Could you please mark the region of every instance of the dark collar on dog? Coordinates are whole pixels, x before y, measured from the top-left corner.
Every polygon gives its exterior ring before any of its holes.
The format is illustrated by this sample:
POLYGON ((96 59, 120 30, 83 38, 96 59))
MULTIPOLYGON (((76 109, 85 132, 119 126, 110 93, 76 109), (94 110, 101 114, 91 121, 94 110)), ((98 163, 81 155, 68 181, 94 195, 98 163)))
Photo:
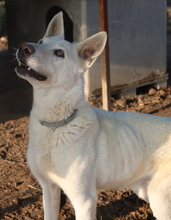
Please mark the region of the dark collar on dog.
POLYGON ((74 110, 73 114, 71 115, 66 119, 60 121, 54 122, 40 121, 39 121, 41 125, 49 127, 62 127, 60 126, 66 125, 74 119, 76 115, 77 110, 74 110))

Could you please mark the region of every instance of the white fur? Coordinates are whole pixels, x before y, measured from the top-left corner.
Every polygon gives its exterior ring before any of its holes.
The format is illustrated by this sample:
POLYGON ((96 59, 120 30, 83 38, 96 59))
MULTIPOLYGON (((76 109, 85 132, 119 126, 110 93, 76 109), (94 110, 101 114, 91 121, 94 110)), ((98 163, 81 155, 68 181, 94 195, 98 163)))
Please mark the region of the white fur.
POLYGON ((33 85, 34 91, 34 100, 30 118, 29 132, 30 136, 27 154, 27 158, 30 169, 41 185, 43 190, 43 200, 44 204, 45 220, 57 220, 59 211, 60 199, 60 189, 63 190, 70 200, 74 207, 76 216, 76 220, 91 220, 95 219, 96 212, 97 192, 98 190, 131 188, 137 192, 144 200, 149 201, 154 214, 159 220, 171 220, 171 119, 166 117, 160 117, 136 113, 122 112, 109 112, 96 108, 92 108, 86 103, 83 90, 84 86, 83 74, 87 68, 91 65, 103 49, 106 41, 106 34, 101 32, 78 44, 71 44, 63 40, 61 22, 62 17, 60 12, 53 20, 53 26, 51 23, 41 45, 30 43, 35 49, 35 52, 28 58, 27 63, 30 67, 48 77, 46 81, 40 82, 32 77, 24 77, 33 85), (59 121, 68 117, 73 113, 74 109, 78 109, 75 119, 66 125, 58 128, 50 128, 40 125, 39 120, 54 122, 59 121), (62 48, 65 53, 65 58, 58 58, 51 52, 56 48, 62 48), (59 26, 60 33, 57 32, 58 28, 54 24, 55 19, 59 26), (51 36, 53 32, 55 36, 51 36))

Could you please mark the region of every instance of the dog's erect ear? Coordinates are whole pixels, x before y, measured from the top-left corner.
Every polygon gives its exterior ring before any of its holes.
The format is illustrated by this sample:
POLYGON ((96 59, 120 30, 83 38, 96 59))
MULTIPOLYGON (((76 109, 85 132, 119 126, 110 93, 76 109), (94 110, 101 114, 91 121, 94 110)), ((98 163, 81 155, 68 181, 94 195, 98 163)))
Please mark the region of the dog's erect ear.
POLYGON ((106 32, 102 31, 88 38, 82 42, 76 45, 79 56, 86 61, 88 61, 88 67, 90 67, 94 62, 97 58, 102 52, 105 46, 107 38, 107 36, 106 32))
POLYGON ((49 37, 58 35, 62 37, 63 39, 64 37, 64 28, 63 19, 63 15, 62 11, 60 12, 54 16, 52 20, 50 22, 48 26, 44 37, 49 37))

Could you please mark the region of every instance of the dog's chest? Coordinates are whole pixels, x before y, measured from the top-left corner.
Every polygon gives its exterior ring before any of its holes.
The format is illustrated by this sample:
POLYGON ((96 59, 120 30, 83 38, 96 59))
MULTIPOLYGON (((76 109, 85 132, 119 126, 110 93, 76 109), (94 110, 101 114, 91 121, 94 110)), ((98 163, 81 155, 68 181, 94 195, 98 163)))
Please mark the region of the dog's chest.
POLYGON ((51 180, 56 182, 60 182, 61 177, 65 176, 69 169, 71 163, 73 163, 75 155, 79 149, 79 144, 81 133, 78 128, 72 129, 72 132, 67 129, 62 128, 60 129, 49 129, 49 128, 37 125, 38 126, 31 125, 30 128, 29 145, 27 155, 28 163, 31 170, 35 176, 39 179, 39 177, 51 180))
MULTIPOLYGON (((61 177, 65 175, 66 172, 65 165, 64 161, 66 161, 66 154, 65 145, 57 145, 52 138, 48 143, 47 140, 39 141, 39 143, 35 141, 31 146, 32 140, 30 140, 30 143, 28 148, 27 155, 28 164, 31 170, 35 177, 39 180, 43 179, 48 180, 51 182, 60 182, 61 177)), ((48 135, 46 135, 46 137, 48 140, 48 135)))

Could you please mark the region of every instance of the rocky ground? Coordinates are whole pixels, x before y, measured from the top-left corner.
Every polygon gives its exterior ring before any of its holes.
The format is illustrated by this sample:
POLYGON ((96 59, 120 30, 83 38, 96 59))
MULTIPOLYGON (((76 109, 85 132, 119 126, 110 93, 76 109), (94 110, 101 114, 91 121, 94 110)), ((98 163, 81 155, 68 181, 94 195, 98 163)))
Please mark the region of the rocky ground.
MULTIPOLYGON (((37 182, 28 169, 25 157, 28 139, 28 116, 22 117, 27 114, 25 110, 23 114, 16 113, 16 115, 9 112, 3 111, 3 107, 6 108, 7 104, 6 102, 1 102, 0 131, 0 177, 1 181, 0 188, 0 219, 5 220, 20 220, 43 219, 42 196, 42 192, 40 187, 37 182)), ((114 191, 106 191, 99 194, 97 213, 97 218, 100 220, 145 220, 153 220, 154 218, 148 204, 141 200, 130 190, 125 190, 121 191, 118 190, 114 191)), ((147 113, 165 116, 171 116, 171 88, 157 91, 154 89, 150 89, 147 94, 135 96, 136 97, 117 99, 112 98, 112 107, 114 111, 130 111, 147 113)), ((63 193, 62 196, 61 194, 62 200, 60 215, 60 220, 74 220, 74 212, 70 203, 63 193)), ((0 101, 6 97, 13 100, 15 99, 13 90, 10 94, 5 93, 0 96, 0 101)), ((91 101, 90 105, 101 107, 102 102, 100 97, 91 101)), ((12 101, 14 107, 17 103, 12 101)), ((22 95, 21 91, 17 96, 22 95)))

